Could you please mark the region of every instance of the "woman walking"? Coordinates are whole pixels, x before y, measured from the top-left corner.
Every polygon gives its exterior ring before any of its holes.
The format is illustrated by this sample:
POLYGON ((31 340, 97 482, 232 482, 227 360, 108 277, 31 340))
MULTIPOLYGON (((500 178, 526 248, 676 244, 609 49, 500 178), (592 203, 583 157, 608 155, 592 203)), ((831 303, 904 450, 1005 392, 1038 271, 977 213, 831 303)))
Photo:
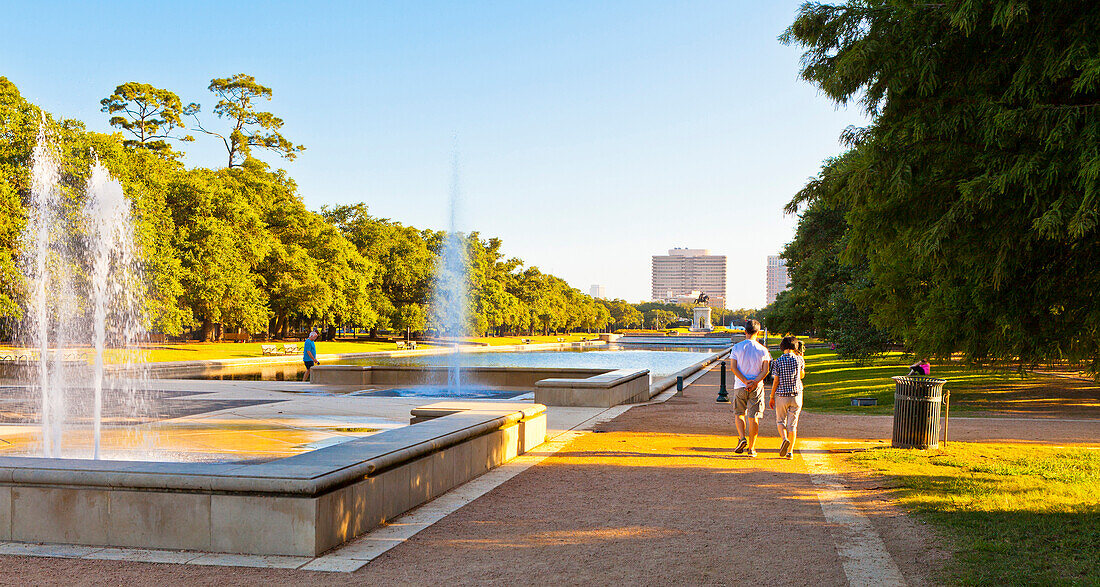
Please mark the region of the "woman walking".
POLYGON ((793 336, 787 336, 780 342, 780 349, 783 354, 772 362, 772 371, 774 375, 769 406, 776 411, 777 428, 782 440, 779 452, 781 458, 792 459, 796 437, 797 423, 803 400, 802 394, 803 388, 802 380, 805 376, 804 349, 803 343, 793 336))

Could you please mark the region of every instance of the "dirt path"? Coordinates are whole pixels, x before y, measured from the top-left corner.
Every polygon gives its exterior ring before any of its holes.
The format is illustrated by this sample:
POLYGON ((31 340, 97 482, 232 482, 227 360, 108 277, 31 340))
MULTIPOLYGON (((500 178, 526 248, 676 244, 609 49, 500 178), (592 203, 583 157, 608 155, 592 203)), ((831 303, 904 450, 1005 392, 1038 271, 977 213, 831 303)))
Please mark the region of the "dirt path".
MULTIPOLYGON (((3 584, 96 584, 109 583, 230 585, 272 583, 346 584, 654 584, 728 584, 835 585, 847 582, 837 550, 838 525, 826 519, 805 459, 778 460, 776 432, 770 411, 762 421, 761 455, 756 460, 734 454, 730 407, 714 403, 718 377, 713 371, 667 403, 635 408, 570 443, 564 449, 435 524, 350 575, 289 571, 0 556, 3 584)), ((944 558, 931 532, 893 507, 873 477, 848 476, 848 498, 870 520, 907 584, 922 585, 944 558)), ((1100 421, 1038 423, 1013 419, 952 419, 951 429, 955 439, 988 440, 1015 438, 1065 442, 1097 442, 1100 421)), ((805 415, 801 436, 825 443, 859 439, 889 439, 889 417, 805 415)))
MULTIPOLYGON (((717 375, 711 373, 665 404, 635 408, 486 495, 369 564, 355 575, 384 583, 429 582, 508 584, 733 584, 746 582, 797 585, 830 585, 847 583, 832 535, 835 526, 826 520, 803 459, 778 460, 775 426, 765 419, 767 436, 760 442, 761 454, 756 460, 733 454, 729 406, 714 404, 717 375)), ((942 556, 928 544, 928 534, 893 509, 873 504, 869 511, 909 584, 920 584, 942 556)))

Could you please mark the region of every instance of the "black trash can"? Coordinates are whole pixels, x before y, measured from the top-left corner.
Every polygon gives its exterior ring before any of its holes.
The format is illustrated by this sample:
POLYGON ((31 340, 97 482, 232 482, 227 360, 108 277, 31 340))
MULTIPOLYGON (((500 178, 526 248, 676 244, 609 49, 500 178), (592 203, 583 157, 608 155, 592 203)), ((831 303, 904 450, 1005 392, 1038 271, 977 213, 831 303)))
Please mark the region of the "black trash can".
POLYGON ((943 387, 947 380, 926 376, 895 376, 896 388, 894 410, 892 446, 896 448, 916 448, 921 449, 938 448, 940 413, 943 400, 943 387))

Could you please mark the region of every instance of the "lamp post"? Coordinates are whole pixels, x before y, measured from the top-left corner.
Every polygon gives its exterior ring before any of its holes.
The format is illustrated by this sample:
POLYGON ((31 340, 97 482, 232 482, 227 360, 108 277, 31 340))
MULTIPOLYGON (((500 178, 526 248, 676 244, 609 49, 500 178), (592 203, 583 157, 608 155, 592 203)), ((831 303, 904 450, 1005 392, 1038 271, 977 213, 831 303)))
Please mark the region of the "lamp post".
POLYGON ((721 365, 720 374, 720 387, 716 401, 718 403, 729 403, 728 393, 726 385, 726 360, 719 361, 721 365))

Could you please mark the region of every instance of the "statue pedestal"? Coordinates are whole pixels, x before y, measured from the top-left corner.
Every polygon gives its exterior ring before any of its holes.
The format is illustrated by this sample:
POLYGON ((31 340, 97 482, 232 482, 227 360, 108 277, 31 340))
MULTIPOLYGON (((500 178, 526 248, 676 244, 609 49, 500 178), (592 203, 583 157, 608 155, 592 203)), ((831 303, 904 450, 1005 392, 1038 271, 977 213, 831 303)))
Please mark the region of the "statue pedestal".
POLYGON ((697 306, 693 308, 693 322, 690 331, 693 332, 709 332, 713 330, 711 319, 711 308, 706 306, 697 306))

